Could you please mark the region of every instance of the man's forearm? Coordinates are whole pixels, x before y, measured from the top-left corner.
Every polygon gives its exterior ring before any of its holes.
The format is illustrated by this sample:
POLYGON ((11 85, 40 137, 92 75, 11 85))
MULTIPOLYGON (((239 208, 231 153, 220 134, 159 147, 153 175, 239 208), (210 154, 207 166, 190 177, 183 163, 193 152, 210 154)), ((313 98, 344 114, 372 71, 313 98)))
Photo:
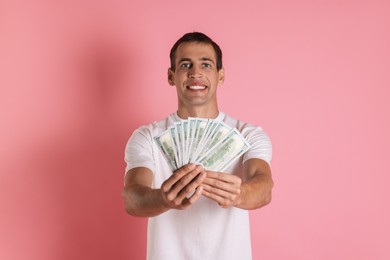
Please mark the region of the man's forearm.
POLYGON ((272 189, 273 185, 273 181, 271 176, 267 174, 258 174, 249 179, 241 184, 241 192, 240 199, 236 207, 249 210, 252 209, 256 209, 265 206, 271 202, 272 189))
POLYGON ((141 185, 132 185, 132 186, 125 188, 122 194, 125 204, 125 208, 127 213, 134 216, 145 217, 151 217, 156 216, 167 211, 168 207, 165 206, 162 198, 161 197, 161 193, 160 189, 154 189, 141 185))

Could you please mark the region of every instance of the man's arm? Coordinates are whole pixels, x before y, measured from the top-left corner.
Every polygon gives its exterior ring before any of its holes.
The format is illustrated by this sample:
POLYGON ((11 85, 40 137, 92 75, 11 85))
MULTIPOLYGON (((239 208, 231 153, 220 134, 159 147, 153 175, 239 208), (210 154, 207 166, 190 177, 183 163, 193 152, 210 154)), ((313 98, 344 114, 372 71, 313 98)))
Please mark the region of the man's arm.
POLYGON ((189 164, 175 171, 162 185, 160 189, 155 189, 151 188, 153 178, 153 174, 150 169, 144 167, 140 167, 129 170, 125 177, 125 185, 122 194, 124 200, 126 212, 131 215, 145 217, 153 217, 165 212, 170 209, 185 209, 195 202, 200 196, 202 192, 202 188, 200 185, 206 177, 206 173, 202 167, 193 164, 189 164), (190 198, 187 198, 188 195, 194 193, 190 198))
POLYGON ((243 180, 235 175, 218 172, 207 172, 207 177, 202 185, 204 190, 202 194, 217 202, 222 207, 227 208, 233 206, 244 209, 254 209, 262 207, 270 203, 271 199, 271 193, 273 186, 273 182, 270 167, 266 161, 259 159, 249 159, 244 164, 243 180))

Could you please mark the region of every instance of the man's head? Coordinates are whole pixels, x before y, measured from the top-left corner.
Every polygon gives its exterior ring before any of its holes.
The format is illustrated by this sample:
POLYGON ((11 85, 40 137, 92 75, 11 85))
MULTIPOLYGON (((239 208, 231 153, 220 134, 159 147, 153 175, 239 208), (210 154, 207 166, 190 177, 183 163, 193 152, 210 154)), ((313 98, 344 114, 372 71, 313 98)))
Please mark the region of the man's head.
POLYGON ((212 118, 218 114, 217 97, 217 88, 224 83, 224 70, 222 66, 222 54, 219 46, 204 34, 195 32, 186 34, 178 40, 172 48, 171 53, 171 68, 168 69, 168 83, 172 86, 176 87, 178 98, 178 114, 182 116, 199 116, 212 118))
POLYGON ((190 32, 192 33, 187 33, 180 38, 173 46, 170 52, 170 59, 171 67, 170 69, 174 71, 176 68, 176 52, 179 45, 183 43, 192 42, 208 44, 210 44, 213 48, 215 52, 217 71, 221 70, 223 66, 222 63, 222 52, 220 48, 217 43, 216 43, 210 38, 206 35, 202 33, 198 32, 190 32))

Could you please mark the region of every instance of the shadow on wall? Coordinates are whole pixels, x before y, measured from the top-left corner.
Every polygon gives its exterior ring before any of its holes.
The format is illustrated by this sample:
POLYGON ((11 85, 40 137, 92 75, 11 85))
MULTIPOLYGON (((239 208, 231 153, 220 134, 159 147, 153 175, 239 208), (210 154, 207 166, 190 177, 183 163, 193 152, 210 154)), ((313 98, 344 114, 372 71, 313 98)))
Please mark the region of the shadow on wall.
POLYGON ((52 117, 49 110, 45 116, 47 125, 59 124, 61 130, 41 140, 38 146, 25 148, 23 157, 28 168, 24 167, 27 174, 20 178, 22 185, 19 192, 20 200, 28 203, 16 214, 23 217, 17 220, 19 228, 15 236, 15 251, 19 244, 26 244, 25 250, 20 250, 17 254, 27 259, 143 259, 146 254, 146 219, 130 217, 125 213, 121 195, 125 165, 123 160, 125 145, 132 131, 138 126, 138 122, 131 121, 132 111, 140 111, 141 107, 132 107, 138 102, 131 102, 138 97, 131 94, 141 80, 137 78, 139 74, 129 48, 116 43, 101 39, 95 39, 76 51, 70 50, 68 55, 71 55, 69 67, 64 67, 65 82, 58 81, 61 86, 69 89, 66 96, 59 96, 53 109, 63 111, 63 118, 52 117))
POLYGON ((121 194, 123 183, 124 166, 123 157, 124 148, 132 128, 138 127, 137 122, 128 122, 132 114, 127 111, 142 111, 141 107, 133 107, 138 102, 131 102, 138 97, 132 94, 139 81, 137 67, 134 60, 135 56, 129 55, 129 50, 122 48, 114 43, 99 41, 98 44, 91 45, 86 59, 80 63, 80 82, 85 100, 80 100, 84 104, 85 124, 81 126, 78 138, 63 146, 58 146, 61 156, 50 161, 63 161, 64 156, 68 166, 61 170, 65 178, 60 197, 66 205, 64 213, 67 217, 64 221, 68 227, 64 231, 64 242, 69 246, 60 254, 63 259, 126 259, 144 258, 146 243, 146 219, 136 219, 125 214, 121 194), (64 146, 68 149, 59 148, 64 146))

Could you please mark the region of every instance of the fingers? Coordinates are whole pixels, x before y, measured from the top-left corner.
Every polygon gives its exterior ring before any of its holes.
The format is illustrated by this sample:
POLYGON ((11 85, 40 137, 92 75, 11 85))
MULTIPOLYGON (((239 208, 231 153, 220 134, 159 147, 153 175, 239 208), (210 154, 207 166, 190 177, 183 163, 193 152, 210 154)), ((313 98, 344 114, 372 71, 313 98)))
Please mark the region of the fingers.
POLYGON ((229 208, 227 207, 233 206, 231 202, 233 201, 223 197, 222 197, 213 193, 206 191, 206 188, 203 188, 203 190, 202 195, 218 203, 218 205, 219 205, 224 208, 229 208))
POLYGON ((194 164, 188 164, 173 173, 171 177, 164 182, 161 187, 165 201, 171 208, 182 209, 187 207, 193 203, 199 198, 201 194, 203 189, 199 187, 206 177, 206 173, 202 166, 197 166, 194 164), (190 198, 186 198, 193 193, 195 193, 190 198))
POLYGON ((232 191, 227 191, 217 188, 208 185, 202 184, 202 186, 204 190, 204 195, 209 196, 207 197, 212 197, 216 199, 219 197, 230 200, 235 200, 236 196, 240 194, 241 192, 240 188, 231 188, 232 191))
POLYGON ((174 172, 171 177, 162 184, 161 189, 164 201, 170 208, 183 209, 194 203, 203 195, 217 202, 221 207, 225 208, 235 206, 240 199, 241 193, 241 188, 242 180, 238 176, 219 172, 206 172, 202 166, 193 164, 188 164, 174 172))
POLYGON ((220 172, 213 172, 209 171, 208 173, 207 171, 207 177, 204 181, 203 183, 204 188, 207 187, 207 190, 212 191, 222 196, 227 193, 224 192, 239 194, 240 192, 241 185, 242 181, 238 176, 230 174, 228 174, 220 172))
POLYGON ((237 176, 229 174, 214 172, 207 172, 207 178, 203 181, 202 185, 203 189, 202 195, 203 195, 217 202, 221 206, 225 208, 236 205, 240 199, 241 191, 241 186, 242 180, 237 176))
POLYGON ((199 199, 202 194, 203 190, 204 189, 200 186, 198 186, 194 194, 188 199, 188 203, 191 204, 192 204, 199 199))
POLYGON ((178 181, 177 185, 174 185, 173 189, 169 192, 168 199, 172 199, 176 201, 175 202, 179 203, 192 194, 202 183, 206 177, 206 173, 204 172, 199 172, 194 179, 189 176, 193 174, 189 174, 184 177, 179 181, 178 181), (189 178, 189 183, 188 181, 189 178))
POLYGON ((196 168, 196 165, 194 164, 188 164, 175 171, 170 178, 165 181, 162 186, 163 191, 166 192, 170 190, 175 183, 188 173, 192 171, 196 168))

